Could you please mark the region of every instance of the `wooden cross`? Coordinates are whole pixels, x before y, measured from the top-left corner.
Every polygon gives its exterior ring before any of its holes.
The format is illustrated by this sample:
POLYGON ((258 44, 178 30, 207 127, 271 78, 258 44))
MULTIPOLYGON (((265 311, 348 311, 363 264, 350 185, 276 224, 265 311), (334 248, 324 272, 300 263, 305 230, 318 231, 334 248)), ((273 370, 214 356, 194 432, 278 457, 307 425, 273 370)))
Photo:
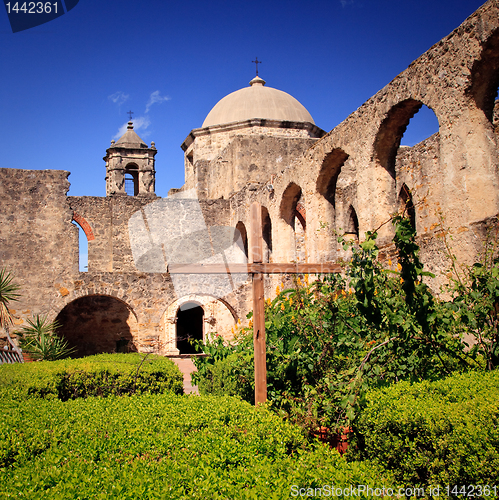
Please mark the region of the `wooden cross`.
POLYGON ((256 64, 256 76, 258 76, 258 64, 261 64, 262 62, 263 61, 258 61, 258 60, 257 56, 255 61, 251 61, 256 64))
POLYGON ((230 264, 230 272, 228 263, 220 264, 176 264, 168 267, 168 272, 172 274, 204 274, 247 273, 252 275, 253 311, 253 333, 255 377, 255 404, 264 403, 267 399, 266 341, 265 334, 265 313, 264 274, 316 274, 341 272, 341 265, 332 263, 306 263, 302 264, 294 263, 263 263, 263 246, 261 205, 255 202, 251 205, 250 220, 250 229, 252 237, 252 262, 247 264, 230 264))

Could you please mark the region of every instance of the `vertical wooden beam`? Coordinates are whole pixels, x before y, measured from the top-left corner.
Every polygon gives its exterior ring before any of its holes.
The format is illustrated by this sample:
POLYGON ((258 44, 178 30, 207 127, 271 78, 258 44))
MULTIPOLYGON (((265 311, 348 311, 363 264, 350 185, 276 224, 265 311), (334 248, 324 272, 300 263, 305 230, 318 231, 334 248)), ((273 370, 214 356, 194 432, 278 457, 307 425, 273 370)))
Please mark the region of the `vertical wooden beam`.
MULTIPOLYGON (((252 280, 253 299, 254 351, 255 379, 255 404, 264 403, 267 399, 267 381, 266 358, 265 322, 264 303, 265 299, 264 294, 264 287, 263 274, 259 272, 254 272, 252 280)), ((252 259, 253 263, 262 263, 263 257, 263 247, 261 206, 255 201, 251 206, 251 216, 250 221, 251 231, 252 259)))

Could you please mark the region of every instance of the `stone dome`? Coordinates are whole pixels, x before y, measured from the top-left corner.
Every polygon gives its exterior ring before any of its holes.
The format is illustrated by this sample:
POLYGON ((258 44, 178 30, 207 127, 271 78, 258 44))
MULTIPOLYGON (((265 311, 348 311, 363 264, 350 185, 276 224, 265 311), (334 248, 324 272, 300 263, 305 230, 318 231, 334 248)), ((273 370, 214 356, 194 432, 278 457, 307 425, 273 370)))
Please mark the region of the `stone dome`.
POLYGON ((146 148, 148 147, 144 142, 133 129, 133 122, 129 121, 127 125, 127 130, 115 144, 117 146, 128 148, 146 148))
POLYGON ((250 82, 250 86, 231 93, 219 101, 212 109, 203 122, 202 128, 251 119, 264 119, 281 121, 304 122, 315 124, 313 118, 304 106, 292 96, 282 91, 269 87, 265 87, 265 81, 257 76, 250 82))

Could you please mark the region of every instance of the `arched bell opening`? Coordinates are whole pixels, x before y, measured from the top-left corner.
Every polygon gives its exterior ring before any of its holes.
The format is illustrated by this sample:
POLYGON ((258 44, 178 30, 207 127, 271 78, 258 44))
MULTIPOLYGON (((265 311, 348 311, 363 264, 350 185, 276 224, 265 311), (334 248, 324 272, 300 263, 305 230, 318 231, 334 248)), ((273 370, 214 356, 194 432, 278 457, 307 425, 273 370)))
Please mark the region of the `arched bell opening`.
POLYGON ((139 193, 139 170, 136 164, 130 163, 125 168, 125 191, 128 196, 137 196, 139 193))

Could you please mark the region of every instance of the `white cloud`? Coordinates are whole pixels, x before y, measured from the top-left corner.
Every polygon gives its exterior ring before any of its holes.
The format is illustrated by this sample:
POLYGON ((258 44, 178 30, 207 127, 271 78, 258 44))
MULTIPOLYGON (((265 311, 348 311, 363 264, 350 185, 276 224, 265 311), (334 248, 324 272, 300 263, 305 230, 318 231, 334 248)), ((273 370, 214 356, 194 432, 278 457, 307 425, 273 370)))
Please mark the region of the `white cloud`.
MULTIPOLYGON (((148 128, 151 123, 150 119, 147 115, 142 117, 132 118, 135 133, 140 130, 144 131, 148 128)), ((118 139, 126 132, 127 128, 127 121, 120 128, 113 138, 114 140, 118 139)), ((142 138, 146 137, 149 134, 145 133, 141 133, 142 138)))
POLYGON ((171 99, 169 96, 161 96, 159 90, 158 90, 151 93, 149 100, 147 103, 145 112, 147 113, 153 104, 157 103, 161 103, 167 101, 171 99))
POLYGON ((109 98, 108 99, 119 106, 123 104, 124 102, 128 100, 129 96, 129 95, 121 91, 119 91, 107 97, 109 98))

